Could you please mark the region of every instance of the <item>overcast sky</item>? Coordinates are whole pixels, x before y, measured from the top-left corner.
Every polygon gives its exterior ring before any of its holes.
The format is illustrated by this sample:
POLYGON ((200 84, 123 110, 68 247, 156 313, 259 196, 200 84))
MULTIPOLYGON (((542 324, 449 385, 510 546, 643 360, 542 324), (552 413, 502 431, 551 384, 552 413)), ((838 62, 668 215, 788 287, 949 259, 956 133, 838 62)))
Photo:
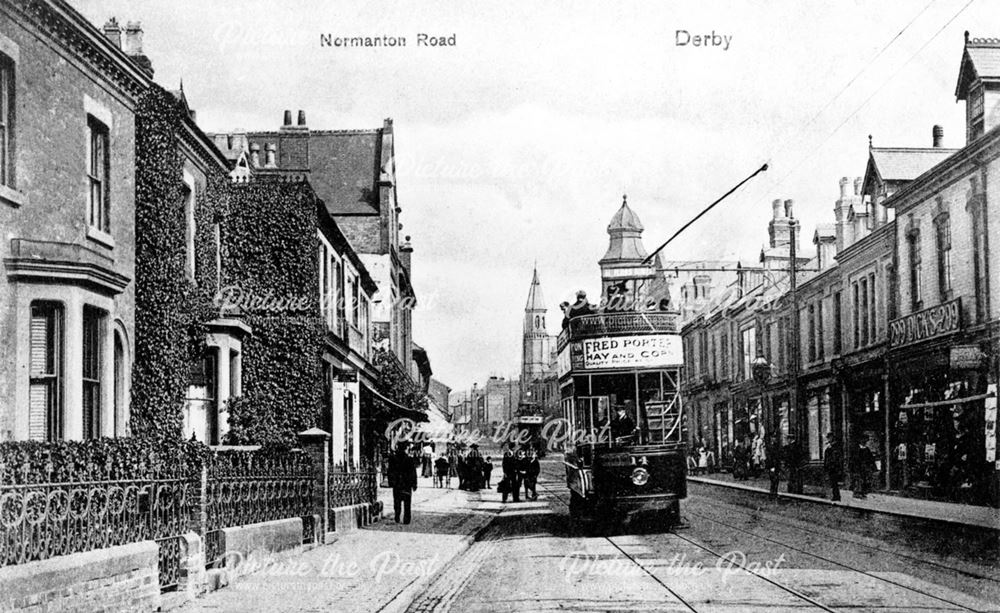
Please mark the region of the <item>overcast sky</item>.
POLYGON ((988 0, 683 2, 479 1, 199 1, 69 0, 97 25, 116 15, 120 23, 140 19, 158 82, 175 89, 180 80, 204 130, 277 129, 284 109, 305 109, 310 127, 321 129, 373 128, 394 117, 401 222, 414 241, 413 280, 421 304, 414 315, 414 340, 428 349, 435 376, 458 391, 492 374, 518 376, 523 309, 535 259, 551 313, 547 323, 557 333, 557 304, 581 288, 599 294, 599 260, 607 246, 606 224, 620 205, 623 192, 645 226, 644 241, 650 251, 696 213, 766 161, 772 168, 703 218, 663 253, 666 260, 724 258, 754 262, 764 241, 772 198, 794 198, 807 246, 816 223, 832 221, 839 177, 863 175, 870 133, 876 146, 930 146, 932 124, 944 125, 946 147, 964 146, 964 105, 953 98, 965 29, 975 36, 1000 36, 997 6, 988 0), (406 37, 405 48, 321 48, 320 35, 406 37), (730 37, 729 48, 678 46, 678 31, 730 37), (416 47, 417 34, 455 36, 456 47, 416 47))

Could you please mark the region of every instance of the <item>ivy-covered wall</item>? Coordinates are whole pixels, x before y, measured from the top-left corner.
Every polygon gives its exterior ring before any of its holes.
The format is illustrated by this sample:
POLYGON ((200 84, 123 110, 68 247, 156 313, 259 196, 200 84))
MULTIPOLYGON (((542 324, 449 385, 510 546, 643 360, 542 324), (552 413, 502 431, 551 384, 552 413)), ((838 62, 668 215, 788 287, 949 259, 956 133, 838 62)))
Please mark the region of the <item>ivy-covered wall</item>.
POLYGON ((252 336, 243 342, 243 397, 229 404, 229 442, 233 444, 295 444, 295 433, 318 425, 323 400, 321 358, 325 327, 319 308, 318 267, 318 210, 316 197, 308 183, 258 179, 230 186, 228 215, 224 223, 223 286, 238 288, 245 304, 257 305, 243 319, 253 328, 252 336), (288 308, 270 309, 269 305, 294 305, 295 311, 288 308))
MULTIPOLYGON (((132 377, 131 430, 133 435, 170 439, 180 439, 183 422, 183 411, 191 364, 204 351, 205 333, 204 324, 212 310, 211 296, 215 288, 198 286, 185 275, 186 216, 184 204, 183 159, 178 140, 185 116, 176 99, 168 92, 154 85, 140 98, 136 112, 136 171, 135 354, 132 377)), ((202 252, 205 248, 206 234, 204 226, 196 239, 202 252)), ((198 215, 216 215, 203 201, 198 215)))

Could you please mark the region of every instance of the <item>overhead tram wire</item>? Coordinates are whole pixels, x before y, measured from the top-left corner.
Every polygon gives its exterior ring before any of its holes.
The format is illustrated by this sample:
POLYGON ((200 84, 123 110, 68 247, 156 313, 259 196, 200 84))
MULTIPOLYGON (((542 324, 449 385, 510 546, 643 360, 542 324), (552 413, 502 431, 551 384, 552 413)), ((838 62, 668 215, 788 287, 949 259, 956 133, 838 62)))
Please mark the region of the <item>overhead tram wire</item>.
POLYGON ((776 182, 769 187, 773 190, 782 185, 791 176, 808 161, 810 161, 817 151, 864 108, 880 91, 900 73, 902 69, 920 55, 929 44, 933 41, 976 0, 969 0, 912 55, 897 69, 849 115, 820 142, 805 155, 800 157, 800 162, 785 174, 776 182))
POLYGON ((768 169, 768 164, 765 163, 758 169, 740 182, 719 198, 710 204, 678 230, 674 234, 643 260, 642 264, 645 265, 675 238, 719 203, 757 175, 768 169))
MULTIPOLYGON (((898 33, 894 36, 878 51, 869 59, 865 61, 863 65, 839 91, 830 98, 804 125, 799 128, 801 134, 816 122, 816 120, 854 84, 860 76, 865 73, 921 16, 938 0, 931 0, 923 8, 906 23, 898 33)), ((788 134, 780 140, 777 150, 783 150, 787 148, 785 144, 791 139, 788 134)), ((773 182, 767 186, 769 190, 780 184, 773 182)), ((803 140, 801 136, 796 142, 803 140)))

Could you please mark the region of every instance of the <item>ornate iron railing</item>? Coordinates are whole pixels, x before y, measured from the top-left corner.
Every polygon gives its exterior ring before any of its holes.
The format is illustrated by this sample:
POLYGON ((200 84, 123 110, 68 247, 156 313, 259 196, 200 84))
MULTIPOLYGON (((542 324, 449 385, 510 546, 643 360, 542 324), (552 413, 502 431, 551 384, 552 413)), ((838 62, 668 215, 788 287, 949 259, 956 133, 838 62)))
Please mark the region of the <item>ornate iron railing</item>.
POLYGON ((308 456, 298 451, 276 454, 259 451, 220 451, 208 460, 206 468, 207 474, 204 503, 206 512, 205 535, 205 560, 208 565, 218 565, 224 562, 225 546, 222 530, 226 528, 296 517, 305 517, 304 542, 309 542, 315 537, 312 522, 315 475, 312 462, 308 456))
POLYGON ((375 471, 355 471, 353 472, 331 472, 330 477, 330 504, 331 508, 347 506, 358 504, 368 504, 376 502, 378 489, 375 471))

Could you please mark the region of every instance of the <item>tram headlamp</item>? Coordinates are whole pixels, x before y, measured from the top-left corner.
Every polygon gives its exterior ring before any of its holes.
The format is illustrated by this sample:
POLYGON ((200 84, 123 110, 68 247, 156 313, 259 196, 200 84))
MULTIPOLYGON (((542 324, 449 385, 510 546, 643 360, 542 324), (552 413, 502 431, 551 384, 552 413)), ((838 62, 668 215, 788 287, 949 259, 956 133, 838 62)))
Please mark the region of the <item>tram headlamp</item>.
POLYGON ((633 470, 631 474, 631 480, 635 485, 640 486, 645 485, 648 481, 650 476, 649 472, 644 468, 640 467, 633 470))

